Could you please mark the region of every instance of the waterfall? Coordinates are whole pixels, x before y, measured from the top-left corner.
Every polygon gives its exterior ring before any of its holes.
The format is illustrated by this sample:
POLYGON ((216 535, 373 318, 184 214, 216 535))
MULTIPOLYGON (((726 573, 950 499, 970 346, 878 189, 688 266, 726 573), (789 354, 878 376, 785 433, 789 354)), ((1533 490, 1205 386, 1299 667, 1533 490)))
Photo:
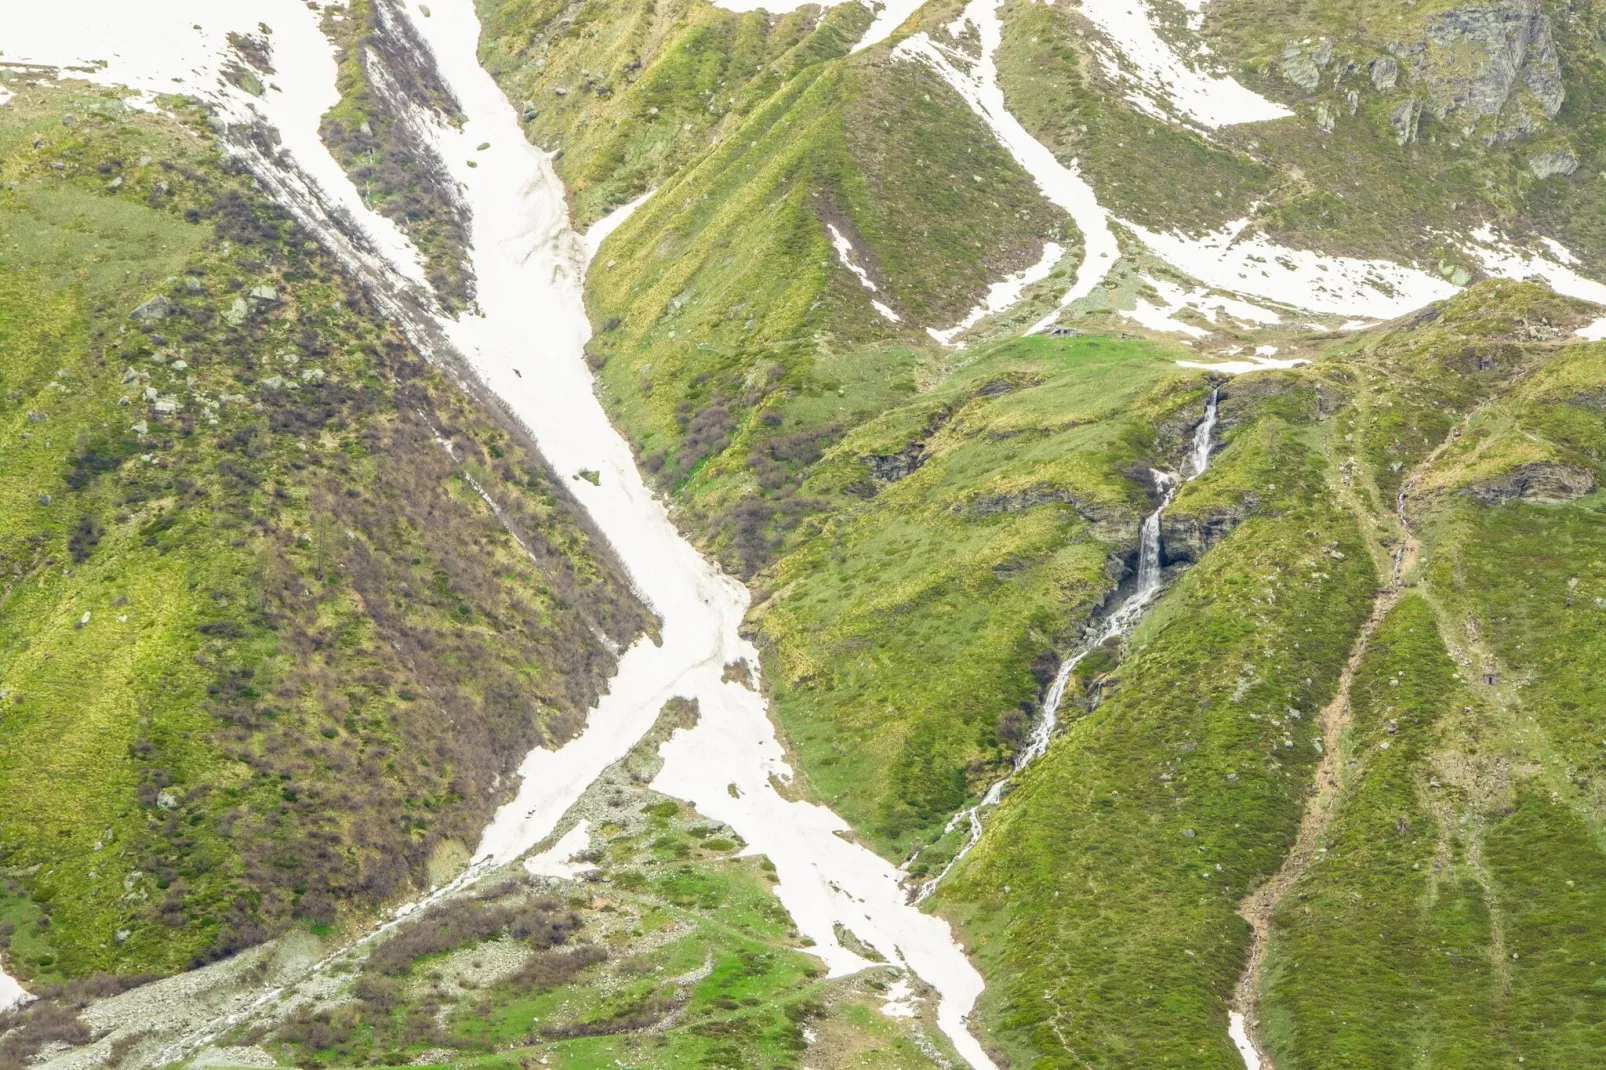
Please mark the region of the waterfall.
POLYGON ((1191 478, 1203 473, 1208 465, 1214 432, 1217 421, 1219 389, 1213 389, 1208 400, 1204 418, 1194 431, 1193 446, 1191 457, 1191 478))
POLYGON ((930 895, 950 869, 974 847, 982 833, 979 810, 997 804, 1008 781, 1046 752, 1058 724, 1058 712, 1067 684, 1080 661, 1112 638, 1127 638, 1164 588, 1163 551, 1160 525, 1161 517, 1183 484, 1199 477, 1208 467, 1217 419, 1219 388, 1212 388, 1203 417, 1195 428, 1183 478, 1158 469, 1150 471, 1161 501, 1141 522, 1137 573, 1131 590, 1063 661, 1046 694, 1043 709, 1026 747, 1016 756, 1011 772, 991 785, 979 804, 955 815, 945 828, 945 835, 968 820, 970 836, 966 844, 938 875, 921 884, 915 898, 917 903, 930 895))

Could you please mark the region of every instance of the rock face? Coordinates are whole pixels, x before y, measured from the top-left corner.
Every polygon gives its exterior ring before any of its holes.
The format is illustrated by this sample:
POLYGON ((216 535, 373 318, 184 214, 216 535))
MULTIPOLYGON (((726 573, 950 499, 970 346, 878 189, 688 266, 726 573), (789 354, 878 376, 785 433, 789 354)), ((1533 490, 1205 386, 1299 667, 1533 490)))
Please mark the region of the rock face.
POLYGON ((1543 504, 1558 504, 1576 500, 1594 491, 1598 485, 1594 473, 1582 467, 1559 463, 1542 462, 1517 467, 1498 479, 1469 487, 1467 493, 1487 504, 1498 505, 1519 501, 1543 504))
POLYGON ((1391 110, 1390 123, 1395 133, 1397 144, 1402 146, 1415 140, 1422 105, 1414 97, 1400 103, 1391 110))
POLYGON ((1210 549, 1219 543, 1241 523, 1249 510, 1241 512, 1235 510, 1203 515, 1176 514, 1166 513, 1161 516, 1161 548, 1162 564, 1167 565, 1182 561, 1196 562, 1210 549))
POLYGON ((973 514, 983 516, 1017 512, 1038 506, 1053 503, 1068 505, 1084 520, 1088 522, 1093 536, 1103 542, 1136 544, 1139 523, 1137 519, 1116 508, 1084 502, 1065 490, 1047 485, 1011 491, 980 495, 970 502, 969 511, 973 514))
POLYGON ((1426 107, 1435 117, 1491 145, 1527 135, 1558 113, 1565 96, 1557 51, 1548 19, 1537 0, 1495 0, 1440 12, 1428 20, 1423 42, 1413 46, 1394 46, 1390 49, 1410 61, 1417 87, 1426 97, 1426 107))
POLYGON ((1314 58, 1295 43, 1290 43, 1285 49, 1280 59, 1282 75, 1290 82, 1307 91, 1314 91, 1319 87, 1321 71, 1314 58))
POLYGON ((1377 90, 1386 92, 1393 89, 1397 83, 1399 70, 1397 60, 1391 56, 1383 56, 1372 61, 1370 65, 1370 79, 1377 90))

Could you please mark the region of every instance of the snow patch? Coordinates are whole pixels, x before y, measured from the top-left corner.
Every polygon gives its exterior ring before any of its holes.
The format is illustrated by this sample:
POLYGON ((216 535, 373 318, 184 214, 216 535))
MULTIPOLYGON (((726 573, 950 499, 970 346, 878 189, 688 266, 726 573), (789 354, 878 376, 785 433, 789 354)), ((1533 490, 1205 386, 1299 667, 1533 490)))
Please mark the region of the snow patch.
POLYGON ((876 17, 861 39, 856 43, 851 52, 856 53, 884 41, 917 10, 924 4, 926 0, 881 0, 876 9, 876 17))
POLYGON ((1207 288, 1185 289, 1179 285, 1144 275, 1141 280, 1146 286, 1154 290, 1162 303, 1156 306, 1143 296, 1138 297, 1135 309, 1120 312, 1123 316, 1153 330, 1185 334, 1196 339, 1208 336, 1209 330, 1173 318, 1181 311, 1191 308, 1212 324, 1217 324, 1221 313, 1239 321, 1259 326, 1279 325, 1283 319, 1278 313, 1229 296, 1211 293, 1207 288))
POLYGON ((582 819, 548 850, 525 859, 524 868, 530 875, 572 879, 598 867, 588 863, 574 864, 573 858, 590 848, 590 822, 582 819))
MULTIPOLYGON (((1178 54, 1157 32, 1152 11, 1147 0, 1082 0, 1080 12, 1102 32, 1115 49, 1096 43, 1095 53, 1108 78, 1131 88, 1126 98, 1142 111, 1166 121, 1171 111, 1201 126, 1212 128, 1291 117, 1294 112, 1249 90, 1229 76, 1206 73, 1178 54)), ((1198 30, 1202 15, 1195 6, 1196 18, 1190 20, 1191 28, 1198 30)), ((1201 43, 1195 51, 1200 59, 1209 53, 1201 43)))
POLYGON ((1176 232, 1161 234, 1130 222, 1121 222, 1143 245, 1166 262, 1210 287, 1318 313, 1380 320, 1391 319, 1458 292, 1458 287, 1422 271, 1385 260, 1333 257, 1280 245, 1261 233, 1249 233, 1250 220, 1245 217, 1203 237, 1193 238, 1176 232))
POLYGON ((29 995, 16 980, 4 971, 3 966, 0 966, 0 1013, 31 999, 29 995))
MULTIPOLYGON (((826 224, 840 262, 856 276, 864 288, 871 293, 879 293, 879 288, 869 275, 866 269, 857 263, 851 243, 834 224, 826 224)), ((901 317, 889 307, 877 299, 872 299, 871 303, 878 313, 891 322, 896 323, 901 322, 901 317)))
POLYGON ((1493 227, 1485 226, 1472 232, 1470 241, 1461 243, 1463 250, 1476 257, 1489 274, 1516 280, 1522 280, 1538 277, 1548 284, 1555 292, 1599 305, 1606 305, 1606 285, 1578 274, 1571 266, 1579 261, 1566 247, 1548 237, 1540 240, 1550 252, 1550 256, 1518 249, 1493 227))
MULTIPOLYGON (((950 53, 924 33, 914 34, 896 46, 894 56, 926 63, 957 93, 1032 178, 1049 201, 1067 212, 1082 235, 1084 251, 1071 288, 1060 298, 1061 309, 1089 294, 1103 281, 1121 252, 1094 192, 1073 164, 1063 165, 1048 148, 1033 138, 1008 110, 997 77, 996 53, 1001 43, 1002 28, 997 9, 1002 0, 972 0, 949 30, 957 35, 963 21, 975 26, 981 42, 981 55, 973 62, 950 53), (955 64, 956 59, 966 65, 968 73, 955 64)), ((1056 313, 1033 325, 1027 334, 1047 328, 1056 317, 1056 313)))
POLYGON ((914 1005, 919 999, 913 992, 912 987, 906 978, 897 981, 888 987, 882 1007, 882 1014, 892 1018, 915 1018, 918 1013, 914 1005))
POLYGON ((1275 359, 1254 357, 1242 360, 1206 361, 1180 360, 1173 362, 1182 367, 1229 375, 1238 375, 1252 372, 1279 369, 1286 369, 1309 363, 1307 359, 1275 359))
POLYGON ((1237 1011, 1229 1011, 1229 1034, 1240 1054, 1247 1070, 1261 1070, 1261 1060, 1248 1036, 1244 1016, 1237 1011))
POLYGON ((225 123, 248 125, 265 120, 279 131, 282 149, 295 159, 315 189, 308 191, 358 227, 359 255, 367 256, 375 269, 399 271, 412 285, 426 285, 421 259, 393 221, 366 209, 359 193, 322 142, 318 131, 322 115, 337 102, 335 50, 302 0, 246 0, 222 5, 212 0, 152 0, 134 5, 121 0, 65 0, 57 4, 18 5, 6 12, 3 56, 0 63, 26 63, 64 68, 62 76, 157 94, 193 94, 216 106, 225 123), (219 75, 233 53, 227 37, 232 32, 256 36, 259 23, 269 27, 273 74, 262 77, 267 89, 260 99, 223 81, 219 75))
POLYGON ((593 260, 604 241, 630 218, 630 216, 652 196, 655 190, 648 190, 637 198, 615 209, 594 223, 581 237, 588 264, 593 260))
POLYGON ((955 346, 953 339, 989 315, 1004 311, 1018 302, 1027 287, 1046 278, 1065 251, 1063 247, 1052 241, 1044 244, 1043 255, 1037 263, 1014 274, 1002 281, 991 285, 983 303, 977 306, 956 326, 942 330, 927 328, 927 334, 944 346, 955 346))
POLYGON ((1606 340, 1606 317, 1602 317, 1575 331, 1578 336, 1588 341, 1599 341, 1606 340))

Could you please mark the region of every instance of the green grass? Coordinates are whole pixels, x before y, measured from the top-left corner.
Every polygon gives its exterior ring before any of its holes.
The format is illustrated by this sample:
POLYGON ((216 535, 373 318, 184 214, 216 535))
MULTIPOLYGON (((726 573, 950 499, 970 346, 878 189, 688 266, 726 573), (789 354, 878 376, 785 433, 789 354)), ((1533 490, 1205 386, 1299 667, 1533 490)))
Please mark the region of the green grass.
MULTIPOLYGON (((990 820, 987 834, 938 892, 938 907, 956 919, 990 983, 981 1003, 982 1021, 1013 1061, 1043 1066, 1235 1066, 1239 1058, 1226 1037, 1226 1004, 1246 947, 1247 927, 1234 911, 1239 899, 1277 868, 1293 838, 1316 751, 1315 712, 1328 701, 1376 583, 1353 518, 1329 503, 1320 454, 1284 432, 1275 459, 1276 479, 1253 514, 1181 579, 1102 687, 1102 701, 1077 720, 1083 696, 1067 695, 1065 734, 1023 775, 990 820)), ((1273 403, 1267 414, 1244 413, 1231 443, 1201 482, 1232 481, 1243 470, 1232 454, 1260 438, 1250 420, 1278 421, 1273 403)))
POLYGON ((474 839, 499 794, 491 782, 535 742, 572 735, 613 663, 593 630, 627 641, 643 624, 622 578, 529 446, 407 351, 330 261, 212 149, 201 113, 176 104, 178 120, 131 113, 110 93, 23 87, 0 115, 0 424, 0 783, 8 801, 0 835, 12 973, 37 983, 108 973, 170 972, 244 947, 296 923, 326 930, 422 883, 437 849, 474 839), (435 443, 436 428, 455 442, 464 469, 492 491, 538 558, 530 560, 435 443), (154 323, 130 318, 135 306, 159 296, 171 313, 154 323), (265 285, 272 302, 241 297, 265 285))
POLYGON ((1275 918, 1262 1005, 1262 1028, 1280 1066, 1500 1065, 1514 1062, 1521 1049, 1512 1046, 1499 1004, 1506 970, 1495 937, 1477 837, 1453 817, 1464 798, 1460 784, 1441 782, 1431 757, 1482 719, 1461 711, 1475 702, 1439 637, 1434 613, 1423 599, 1414 596, 1401 603, 1375 632, 1351 689, 1352 724, 1344 743, 1344 787, 1320 857, 1283 901, 1275 918))
POLYGON ((1000 721, 1036 708, 1043 672, 1113 585, 1107 558, 1131 550, 1149 489, 1117 473, 1140 458, 1169 466, 1176 463, 1154 439, 1156 423, 1203 411, 1197 380, 1163 361, 1142 343, 1030 339, 995 347, 933 390, 858 427, 819 460, 802 489, 833 505, 762 579, 775 594, 756 610, 778 720, 799 757, 810 787, 886 850, 899 853, 934 837, 953 811, 984 788, 1020 739, 999 737, 1000 721), (875 477, 873 459, 906 451, 912 442, 921 443, 922 466, 894 483, 875 477))

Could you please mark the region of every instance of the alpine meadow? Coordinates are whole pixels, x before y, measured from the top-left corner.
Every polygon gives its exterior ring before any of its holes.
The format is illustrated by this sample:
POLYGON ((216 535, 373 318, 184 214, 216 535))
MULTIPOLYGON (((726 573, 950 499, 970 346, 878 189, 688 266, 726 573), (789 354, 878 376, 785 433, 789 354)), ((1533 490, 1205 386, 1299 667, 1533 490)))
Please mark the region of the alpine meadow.
POLYGON ((61 0, 0 15, 0 1070, 410 1067, 595 1070, 1460 1070, 1606 1067, 1606 1, 1590 0, 556 0, 61 0))

